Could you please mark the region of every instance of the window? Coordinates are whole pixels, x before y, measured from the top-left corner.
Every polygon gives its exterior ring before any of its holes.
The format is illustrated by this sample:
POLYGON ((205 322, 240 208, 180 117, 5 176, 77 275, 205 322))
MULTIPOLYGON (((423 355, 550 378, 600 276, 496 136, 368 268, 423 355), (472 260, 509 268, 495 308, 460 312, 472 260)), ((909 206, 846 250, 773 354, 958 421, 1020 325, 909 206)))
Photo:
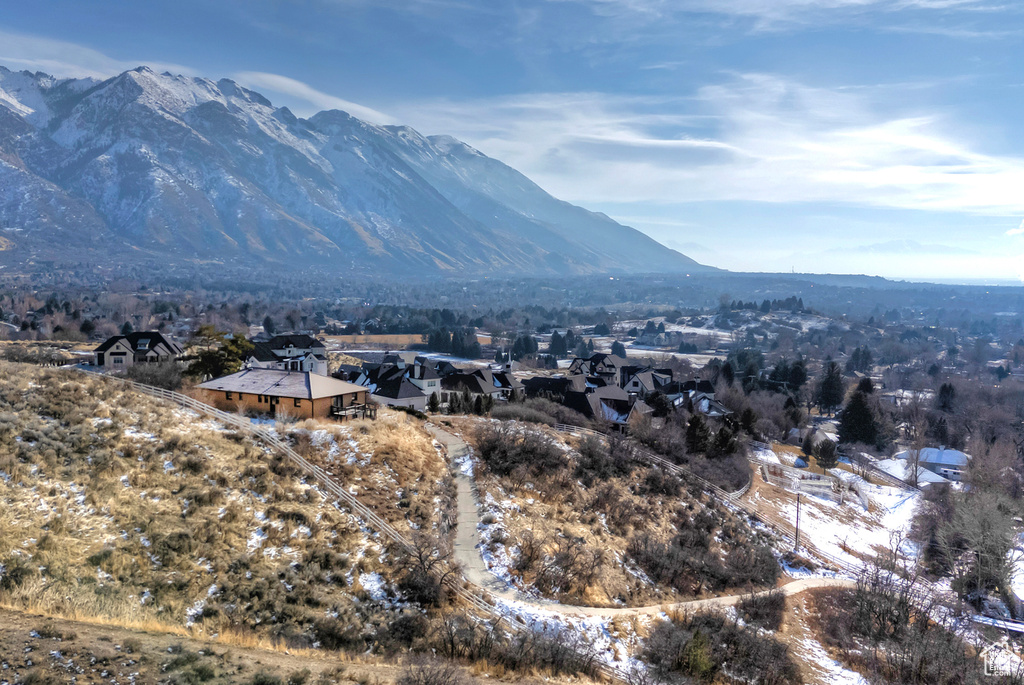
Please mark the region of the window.
POLYGON ((428 381, 428 384, 427 382, 428 387, 435 387, 436 385, 436 381, 428 381))
POLYGON ((228 391, 226 391, 225 394, 226 400, 232 400, 232 392, 228 391))
POLYGON ((124 361, 122 357, 114 357, 112 362, 116 365, 121 364, 123 364, 124 361))
POLYGON ((294 398, 294 407, 301 407, 301 399, 296 398, 295 400, 294 398))

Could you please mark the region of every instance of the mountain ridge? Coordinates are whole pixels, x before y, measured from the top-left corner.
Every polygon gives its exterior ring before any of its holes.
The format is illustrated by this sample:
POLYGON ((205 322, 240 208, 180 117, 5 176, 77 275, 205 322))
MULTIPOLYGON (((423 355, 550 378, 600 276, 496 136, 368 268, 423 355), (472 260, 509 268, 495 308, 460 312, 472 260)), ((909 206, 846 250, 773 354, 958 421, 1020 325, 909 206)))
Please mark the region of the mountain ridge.
POLYGON ((304 119, 230 80, 177 76, 140 67, 105 80, 56 78, 44 73, 14 72, 0 66, 0 229, 6 246, 0 257, 5 262, 65 255, 99 260, 156 257, 169 263, 214 260, 295 266, 314 263, 387 274, 562 274, 675 272, 712 270, 607 217, 556 199, 519 172, 450 136, 425 136, 406 126, 379 126, 335 109, 304 119))

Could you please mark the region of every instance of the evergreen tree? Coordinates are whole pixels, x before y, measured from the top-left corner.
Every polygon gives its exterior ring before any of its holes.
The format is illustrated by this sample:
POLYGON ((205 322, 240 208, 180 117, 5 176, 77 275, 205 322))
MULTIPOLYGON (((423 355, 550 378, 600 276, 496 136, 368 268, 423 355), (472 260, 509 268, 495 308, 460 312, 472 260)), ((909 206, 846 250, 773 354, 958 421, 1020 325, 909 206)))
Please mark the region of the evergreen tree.
POLYGON ((703 418, 698 414, 694 414, 689 420, 686 433, 686 443, 687 451, 692 454, 701 454, 707 451, 710 441, 710 432, 703 418))
POLYGON ((838 462, 838 453, 836 445, 831 439, 825 439, 816 444, 814 457, 817 464, 822 469, 823 473, 832 468, 835 468, 838 462))
POLYGON ((274 335, 276 331, 275 323, 269 314, 265 316, 265 317, 262 323, 265 333, 269 335, 274 335))
POLYGON ((845 443, 860 443, 873 445, 877 443, 879 434, 878 427, 865 393, 858 389, 851 397, 841 416, 838 430, 840 442, 845 443))
POLYGON ((594 346, 593 339, 589 339, 587 343, 587 352, 592 355, 594 351, 594 346))
POLYGON ((807 381, 808 377, 805 363, 802 359, 798 359, 790 365, 789 374, 789 387, 794 393, 798 392, 807 381))
POLYGON ((437 392, 432 392, 428 399, 427 408, 430 413, 437 413, 440 409, 440 401, 437 392))
POLYGON ((755 427, 758 417, 755 411, 751 407, 746 407, 742 412, 740 416, 740 425, 744 431, 751 435, 754 435, 755 427))
POLYGON ((731 363, 727 361, 721 366, 721 374, 723 379, 727 386, 732 386, 735 379, 735 374, 731 363))
POLYGON ((817 403, 821 411, 831 414, 842 404, 844 397, 844 387, 840 367, 836 362, 829 360, 823 369, 821 382, 818 391, 817 403))
POLYGON ((567 346, 566 339, 561 336, 557 331, 552 334, 548 350, 549 354, 559 359, 567 355, 567 346))
POLYGON ((623 343, 618 341, 614 341, 611 346, 611 354, 624 358, 626 357, 626 349, 623 343))
POLYGON ((570 327, 567 331, 564 337, 565 347, 566 351, 570 350, 575 348, 579 342, 582 342, 582 340, 578 339, 574 331, 570 327))
POLYGON ((938 409, 946 413, 950 413, 954 410, 956 398, 956 388, 950 383, 943 383, 940 387, 937 399, 937 403, 938 409))
POLYGON ((737 450, 738 446, 733 434, 728 427, 723 426, 718 432, 712 444, 708 447, 708 458, 721 458, 732 454, 737 450))
POLYGON ((809 458, 814 455, 815 448, 814 431, 813 429, 807 431, 807 433, 803 441, 801 448, 804 454, 809 458))
POLYGON ((127 336, 134 332, 133 326, 129 321, 125 321, 121 329, 121 334, 127 336))

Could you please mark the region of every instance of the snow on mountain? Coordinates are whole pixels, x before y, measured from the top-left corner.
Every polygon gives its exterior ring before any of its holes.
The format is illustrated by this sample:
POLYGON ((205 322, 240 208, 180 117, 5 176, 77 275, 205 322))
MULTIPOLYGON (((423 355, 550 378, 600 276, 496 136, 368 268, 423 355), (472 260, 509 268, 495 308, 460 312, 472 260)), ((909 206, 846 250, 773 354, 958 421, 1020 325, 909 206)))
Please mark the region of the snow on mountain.
POLYGON ((294 264, 318 262, 385 273, 554 273, 682 271, 698 267, 693 261, 610 219, 555 199, 518 172, 448 136, 425 137, 407 127, 373 125, 337 111, 322 112, 306 120, 231 81, 158 74, 143 66, 101 82, 89 79, 56 79, 43 73, 13 72, 0 67, 0 226, 6 230, 8 256, 23 247, 37 257, 69 244, 55 235, 73 236, 76 244, 97 246, 93 258, 145 255, 174 260, 219 259, 294 264))

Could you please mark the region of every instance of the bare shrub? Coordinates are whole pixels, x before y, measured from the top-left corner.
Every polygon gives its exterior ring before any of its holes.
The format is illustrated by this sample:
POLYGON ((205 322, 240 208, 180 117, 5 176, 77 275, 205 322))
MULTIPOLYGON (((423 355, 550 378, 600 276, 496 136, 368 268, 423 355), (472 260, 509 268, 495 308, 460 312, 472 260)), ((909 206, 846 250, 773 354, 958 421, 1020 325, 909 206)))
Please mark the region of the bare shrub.
POLYGON ((396 680, 396 685, 463 685, 467 680, 461 668, 449 660, 430 658, 420 656, 411 659, 404 668, 396 680))
POLYGON ((801 682, 798 668, 789 654, 788 647, 773 639, 764 637, 749 629, 742 628, 734 621, 717 614, 699 613, 674 617, 669 621, 659 621, 645 644, 642 656, 657 676, 668 679, 678 674, 704 682, 713 682, 721 678, 764 685, 794 685, 801 682), (728 664, 728 675, 722 671, 728 664))
POLYGON ((772 631, 777 631, 781 625, 786 606, 786 596, 781 590, 773 590, 765 593, 753 594, 743 599, 738 606, 739 612, 747 623, 751 623, 772 631))

